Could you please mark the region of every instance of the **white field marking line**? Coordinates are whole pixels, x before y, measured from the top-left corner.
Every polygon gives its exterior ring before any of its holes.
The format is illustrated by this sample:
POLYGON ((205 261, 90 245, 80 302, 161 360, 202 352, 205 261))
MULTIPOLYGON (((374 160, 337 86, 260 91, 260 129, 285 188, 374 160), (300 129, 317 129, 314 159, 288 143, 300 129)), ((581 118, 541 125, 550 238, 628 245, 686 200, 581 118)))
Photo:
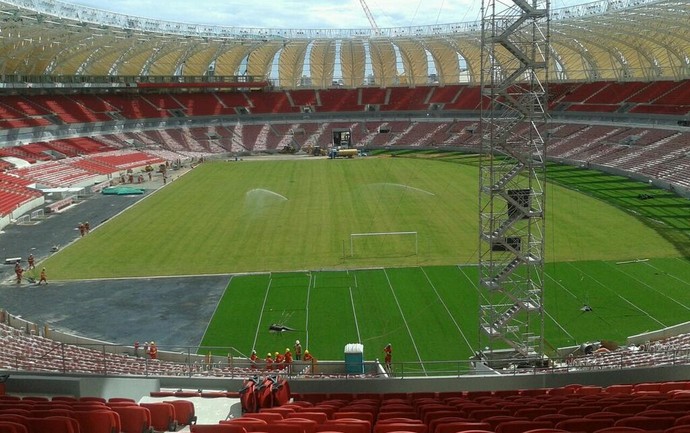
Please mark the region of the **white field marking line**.
POLYGON ((393 287, 386 270, 384 267, 383 271, 388 283, 390 290, 397 305, 405 326, 407 330, 413 345, 415 351, 418 357, 420 364, 426 376, 426 370, 417 346, 408 323, 406 319, 393 287))
MULTIPOLYGON (((663 273, 670 278, 680 282, 687 286, 690 286, 690 282, 687 281, 674 275, 670 274, 665 271, 662 270, 648 262, 645 262, 645 265, 650 267, 658 271, 663 273)), ((680 258, 675 258, 674 261, 681 261, 685 262, 685 260, 680 258)))
POLYGON ((259 317, 254 340, 252 347, 253 348, 255 348, 258 339, 258 335, 261 327, 262 319, 266 304, 271 285, 272 285, 272 277, 269 277, 269 282, 267 286, 259 317))
POLYGON ((436 295, 454 324, 465 342, 470 350, 471 352, 473 349, 471 345, 466 336, 455 319, 455 318, 450 311, 447 305, 441 297, 435 286, 430 279, 424 268, 420 267, 427 281, 432 288, 436 295))
MULTIPOLYGON (((653 321, 657 323, 662 327, 667 327, 667 325, 661 322, 657 319, 652 316, 647 312, 633 303, 629 300, 623 296, 619 294, 614 292, 619 298, 628 304, 633 308, 637 310, 645 315, 653 321)), ((590 278, 597 284, 607 290, 612 291, 600 281, 594 278, 590 275, 586 275, 590 278)), ((571 263, 567 263, 572 267, 576 269, 581 272, 583 271, 571 263)))
MULTIPOLYGON (((673 276, 673 278, 678 280, 687 285, 690 285, 690 282, 687 281, 679 278, 675 276, 673 276)), ((681 261, 685 262, 686 260, 682 258, 675 258, 674 261, 681 261)), ((651 266, 651 265, 652 264, 648 265, 651 266)), ((656 266, 655 269, 657 269, 656 266)))
MULTIPOLYGON (((357 334, 358 342, 359 344, 362 341, 358 322, 355 306, 353 294, 352 289, 352 285, 349 285, 348 287, 351 303, 354 320, 357 334)), ((357 281, 356 274, 353 274, 354 284, 355 287, 357 287, 357 281)), ((346 274, 349 275, 349 269, 346 274)))
MULTIPOLYGON (((574 341, 577 341, 574 336, 569 333, 545 308, 544 313, 570 338, 574 341)), ((578 300, 577 296, 574 295, 571 291, 558 281, 551 276, 546 273, 546 277, 551 280, 561 288, 562 290, 566 292, 575 299, 578 300)))
POLYGON ((315 287, 316 281, 316 277, 310 270, 309 275, 309 282, 307 290, 306 308, 305 315, 305 349, 308 350, 309 344, 309 311, 311 290, 312 286, 315 287))
MULTIPOLYGON (((652 286, 642 281, 628 273, 617 268, 616 270, 622 273, 659 295, 670 300, 670 301, 679 305, 687 310, 690 310, 690 306, 687 305, 675 299, 664 293, 659 291, 652 286)), ((645 261, 643 264, 653 269, 657 269, 655 267, 650 265, 645 261)))
MULTIPOLYGON (((215 307, 213 314, 209 317, 213 318, 216 314, 217 312, 225 291, 219 297, 215 307)), ((202 335, 202 339, 203 341, 203 336, 205 336, 211 323, 210 319, 207 324, 203 334, 202 335)), ((231 276, 226 285, 226 289, 225 290, 227 291, 234 277, 232 276, 231 276)), ((254 349, 254 347, 251 348, 254 349)))

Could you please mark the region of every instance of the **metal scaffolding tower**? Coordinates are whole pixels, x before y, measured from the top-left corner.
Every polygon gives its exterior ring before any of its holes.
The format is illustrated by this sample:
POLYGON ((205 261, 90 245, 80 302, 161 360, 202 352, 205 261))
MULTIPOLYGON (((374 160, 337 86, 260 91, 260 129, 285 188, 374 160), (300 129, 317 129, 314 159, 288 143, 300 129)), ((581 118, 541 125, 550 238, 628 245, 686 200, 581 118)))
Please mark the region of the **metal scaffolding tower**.
POLYGON ((510 352, 522 359, 541 359, 544 352, 543 326, 544 322, 543 293, 545 194, 545 141, 547 120, 549 45, 549 0, 484 0, 482 8, 482 111, 479 131, 482 135, 482 149, 480 161, 480 236, 479 262, 480 294, 480 352, 488 359, 497 351, 510 352))

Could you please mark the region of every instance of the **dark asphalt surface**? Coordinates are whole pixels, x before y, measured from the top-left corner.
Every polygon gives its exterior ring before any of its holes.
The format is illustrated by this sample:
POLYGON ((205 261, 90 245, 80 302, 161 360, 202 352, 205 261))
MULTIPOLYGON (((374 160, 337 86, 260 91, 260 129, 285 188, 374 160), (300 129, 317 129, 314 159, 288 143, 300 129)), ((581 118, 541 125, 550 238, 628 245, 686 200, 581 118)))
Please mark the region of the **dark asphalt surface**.
MULTIPOLYGON (((16 284, 13 265, 0 265, 0 307, 15 315, 43 326, 47 324, 50 328, 113 343, 130 345, 135 341, 155 341, 162 350, 199 345, 211 317, 228 283, 230 276, 205 276, 81 281, 73 282, 51 282, 46 286, 36 286, 25 281, 20 285, 16 284)), ((50 216, 38 224, 23 226, 10 225, 0 232, 0 260, 11 257, 22 257, 24 268, 28 254, 33 253, 38 262, 51 254, 51 249, 55 244, 63 248, 79 238, 78 223, 87 220, 93 230, 98 230, 98 226, 152 193, 159 186, 152 182, 143 196, 112 196, 96 195, 61 213, 50 216)))

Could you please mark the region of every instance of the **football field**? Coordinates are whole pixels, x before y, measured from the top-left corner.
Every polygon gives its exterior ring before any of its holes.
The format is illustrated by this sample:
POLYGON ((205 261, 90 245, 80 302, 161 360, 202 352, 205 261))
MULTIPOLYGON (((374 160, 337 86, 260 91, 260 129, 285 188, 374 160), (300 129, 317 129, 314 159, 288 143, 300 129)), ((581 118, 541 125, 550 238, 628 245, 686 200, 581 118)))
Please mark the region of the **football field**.
MULTIPOLYGON (((382 358, 385 343, 394 345, 394 361, 410 363, 404 368, 421 373, 454 370, 476 350, 479 342, 477 273, 478 229, 476 158, 468 155, 416 153, 394 157, 387 155, 350 160, 280 160, 205 163, 46 261, 55 279, 70 279, 212 274, 229 274, 229 285, 209 323, 202 345, 224 355, 230 349, 247 355, 254 348, 261 356, 293 346, 296 338, 318 358, 340 360, 346 343, 363 342, 366 359, 382 358), (279 335, 268 331, 272 323, 292 329, 279 335)), ((552 166, 548 173, 553 181, 547 186, 545 326, 546 349, 604 339, 623 342, 626 336, 683 322, 690 316, 690 265, 687 260, 690 213, 686 200, 644 184, 573 167, 552 166), (653 193, 654 200, 638 200, 639 193, 653 193), (593 308, 589 313, 580 310, 585 303, 593 308)))

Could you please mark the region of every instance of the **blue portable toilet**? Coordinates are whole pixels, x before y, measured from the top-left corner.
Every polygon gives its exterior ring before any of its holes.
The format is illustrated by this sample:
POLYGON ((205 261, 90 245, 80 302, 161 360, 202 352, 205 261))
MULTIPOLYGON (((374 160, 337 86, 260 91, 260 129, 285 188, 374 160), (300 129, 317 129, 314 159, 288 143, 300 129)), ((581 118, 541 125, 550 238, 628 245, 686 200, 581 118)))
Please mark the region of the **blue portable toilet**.
POLYGON ((345 362, 345 368, 347 374, 364 374, 363 345, 364 344, 356 343, 351 343, 346 345, 344 350, 345 362))

